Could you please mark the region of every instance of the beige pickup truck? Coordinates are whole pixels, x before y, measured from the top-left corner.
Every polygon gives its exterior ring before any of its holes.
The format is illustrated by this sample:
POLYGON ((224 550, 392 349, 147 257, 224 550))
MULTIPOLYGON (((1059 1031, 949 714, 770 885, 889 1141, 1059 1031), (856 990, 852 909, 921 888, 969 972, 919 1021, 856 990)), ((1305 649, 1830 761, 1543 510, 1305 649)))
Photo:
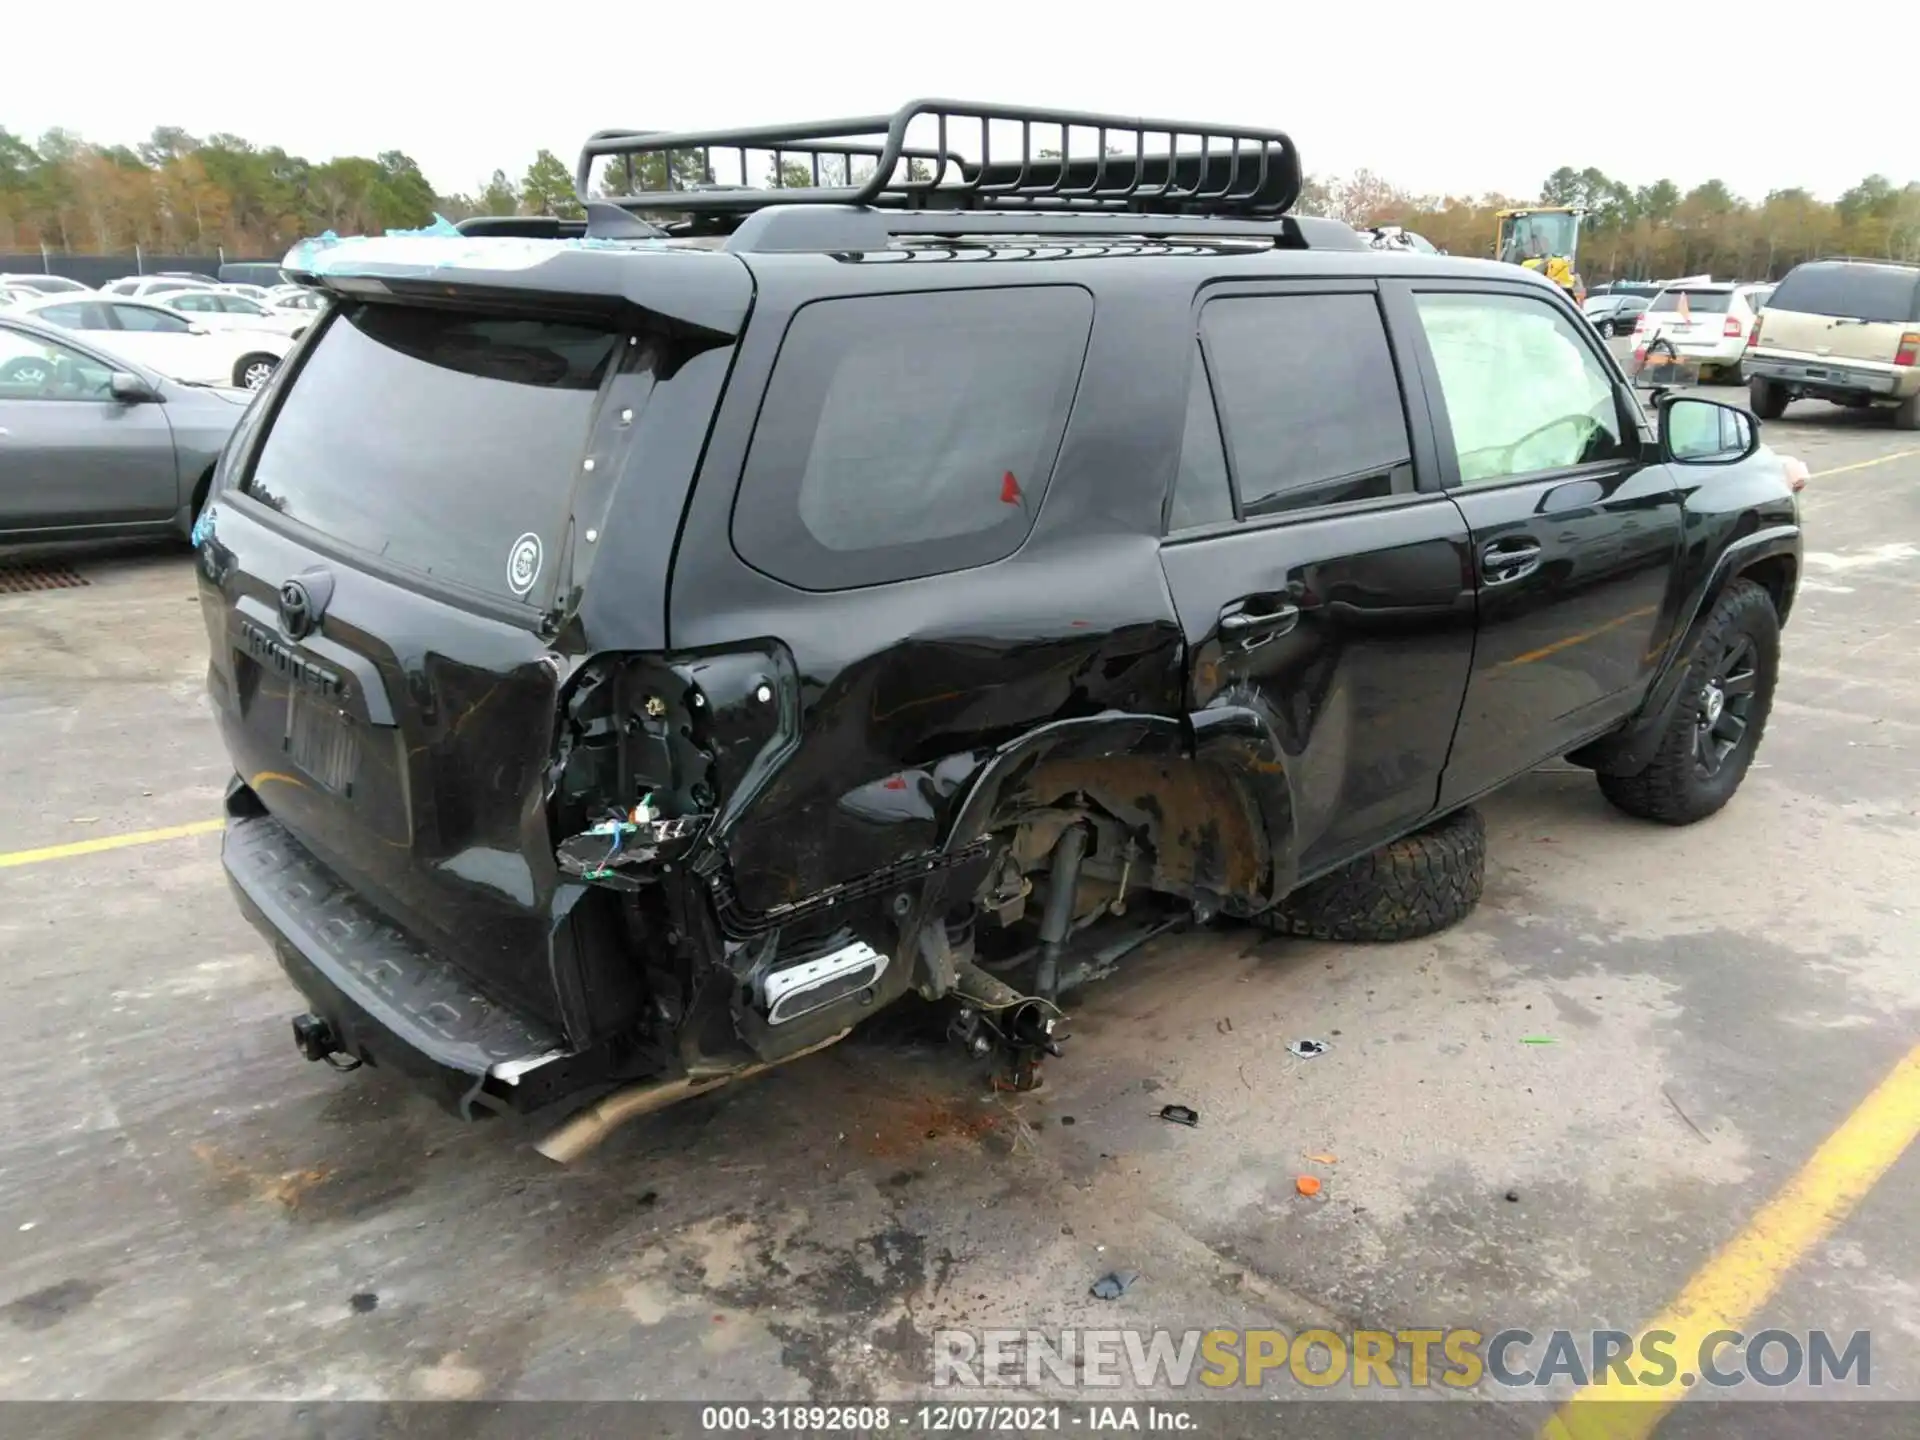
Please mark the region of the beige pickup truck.
POLYGON ((1778 419, 1792 400, 1815 397, 1854 408, 1889 407, 1898 429, 1920 429, 1920 266, 1861 260, 1824 260, 1804 263, 1790 272, 1772 295, 1750 336, 1744 360, 1753 411, 1764 420, 1778 419))

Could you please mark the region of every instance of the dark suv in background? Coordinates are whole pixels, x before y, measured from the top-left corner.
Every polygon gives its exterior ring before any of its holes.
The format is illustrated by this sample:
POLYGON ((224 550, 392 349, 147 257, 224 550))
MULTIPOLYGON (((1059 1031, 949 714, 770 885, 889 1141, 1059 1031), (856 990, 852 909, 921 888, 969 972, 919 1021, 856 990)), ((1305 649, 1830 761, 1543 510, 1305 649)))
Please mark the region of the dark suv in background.
POLYGON ((1299 156, 1280 133, 925 101, 893 115, 764 131, 596 135, 580 160, 582 194, 609 163, 623 198, 593 205, 584 233, 308 243, 285 266, 335 300, 229 447, 200 559, 214 707, 235 766, 224 858, 235 892, 311 1007, 294 1025, 307 1057, 404 1068, 464 1110, 535 1107, 638 1081, 588 1115, 587 1128, 821 1047, 911 991, 949 1008, 953 1035, 1029 1084, 1070 990, 1167 926, 1237 916, 1300 934, 1393 939, 1445 925, 1475 903, 1484 870, 1476 796, 1570 751, 1623 809, 1676 825, 1713 813, 1738 787, 1765 725, 1801 551, 1794 486, 1746 413, 1689 396, 1646 416, 1597 337, 1555 285, 1510 266, 1370 248, 1343 224, 1294 216, 1299 156), (779 160, 809 168, 805 188, 755 183, 779 160))

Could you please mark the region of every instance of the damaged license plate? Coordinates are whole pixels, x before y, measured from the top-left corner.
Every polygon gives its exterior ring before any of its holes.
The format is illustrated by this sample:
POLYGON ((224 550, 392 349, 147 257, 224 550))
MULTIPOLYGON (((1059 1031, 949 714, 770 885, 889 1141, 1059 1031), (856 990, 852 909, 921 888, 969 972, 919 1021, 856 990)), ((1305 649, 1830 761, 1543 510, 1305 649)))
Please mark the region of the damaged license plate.
POLYGON ((289 695, 285 749, 290 761, 327 791, 351 798, 358 762, 358 737, 352 719, 328 700, 296 690, 289 695))

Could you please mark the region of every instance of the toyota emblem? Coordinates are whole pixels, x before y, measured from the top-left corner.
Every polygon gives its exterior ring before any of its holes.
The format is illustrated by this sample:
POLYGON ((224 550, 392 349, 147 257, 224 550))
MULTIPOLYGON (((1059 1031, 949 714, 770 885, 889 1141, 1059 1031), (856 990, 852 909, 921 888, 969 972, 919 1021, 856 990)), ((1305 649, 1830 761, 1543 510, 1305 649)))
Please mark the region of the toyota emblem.
POLYGON ((296 578, 283 583, 278 596, 278 616, 282 629, 289 638, 296 641, 303 639, 313 630, 316 618, 313 600, 305 584, 296 578))

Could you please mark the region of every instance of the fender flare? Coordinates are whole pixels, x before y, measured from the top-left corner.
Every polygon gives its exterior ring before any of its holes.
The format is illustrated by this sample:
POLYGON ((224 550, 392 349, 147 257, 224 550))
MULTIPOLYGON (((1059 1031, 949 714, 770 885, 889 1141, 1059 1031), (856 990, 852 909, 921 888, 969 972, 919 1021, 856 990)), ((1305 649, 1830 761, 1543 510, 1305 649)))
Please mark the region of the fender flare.
MULTIPOLYGON (((1694 599, 1678 642, 1670 646, 1639 710, 1623 729, 1568 754, 1568 760, 1606 774, 1635 774, 1651 761, 1682 697, 1681 686, 1689 660, 1714 609, 1730 583, 1755 563, 1782 555, 1794 559, 1797 582, 1802 533, 1797 525, 1774 525, 1743 536, 1726 545, 1694 599)), ((1780 619, 1784 624, 1792 599, 1790 590, 1781 608, 1780 619)))

